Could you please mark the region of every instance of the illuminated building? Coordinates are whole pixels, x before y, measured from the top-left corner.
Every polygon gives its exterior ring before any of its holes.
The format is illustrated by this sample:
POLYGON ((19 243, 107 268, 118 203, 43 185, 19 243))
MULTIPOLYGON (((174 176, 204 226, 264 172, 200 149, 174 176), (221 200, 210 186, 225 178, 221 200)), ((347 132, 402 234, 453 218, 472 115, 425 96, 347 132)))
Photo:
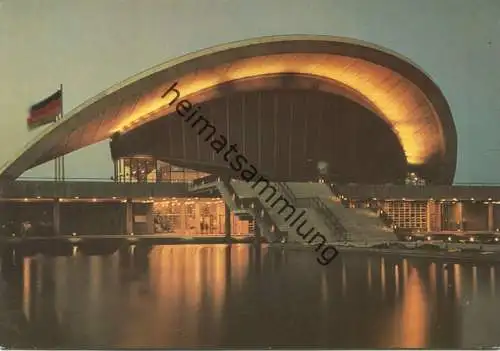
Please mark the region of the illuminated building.
POLYGON ((111 151, 113 159, 147 155, 173 165, 208 173, 223 173, 227 166, 192 129, 176 116, 175 106, 163 95, 175 83, 183 98, 198 106, 205 116, 216 125, 231 143, 236 143, 245 156, 264 174, 275 180, 305 180, 316 176, 317 161, 327 161, 331 173, 346 182, 369 183, 404 182, 407 172, 414 172, 432 184, 451 184, 456 166, 457 135, 449 106, 437 85, 416 65, 400 55, 389 50, 356 40, 326 36, 291 35, 257 38, 223 45, 196 52, 164 63, 115 85, 66 114, 64 119, 50 127, 11 162, 4 166, 0 174, 4 178, 14 179, 30 168, 81 148, 111 138, 111 151))
MULTIPOLYGON (((496 227, 494 202, 500 200, 500 195, 483 194, 483 190, 450 188, 454 177, 457 157, 457 135, 449 106, 440 89, 424 71, 409 60, 387 49, 357 40, 327 36, 292 35, 264 37, 226 44, 186 55, 156 66, 115 85, 66 114, 66 118, 54 124, 0 171, 2 179, 16 179, 27 170, 73 151, 104 140, 109 140, 114 169, 113 179, 118 183, 188 183, 209 173, 231 178, 235 176, 228 163, 209 146, 204 137, 178 116, 178 103, 181 99, 196 107, 231 144, 237 144, 239 151, 263 174, 275 182, 307 182, 318 178, 318 163, 327 165, 328 178, 339 184, 350 206, 375 205, 389 216, 397 227, 415 231, 467 230, 467 226, 491 231, 496 227), (482 205, 478 216, 470 198, 476 198, 482 205), (396 184, 406 188, 395 196, 389 195, 396 184), (165 95, 173 85, 181 96, 165 95), (450 192, 438 190, 448 186, 450 192), (449 205, 447 200, 458 198, 449 205), (377 185, 376 191, 368 187, 377 185)), ((183 218, 175 227, 189 230, 188 216, 203 224, 202 203, 192 213, 185 202, 182 211, 175 213, 183 218)), ((220 226, 220 210, 214 206, 202 227, 211 232, 220 226)), ((156 215, 174 218, 164 205, 156 205, 156 215)), ((172 195, 165 203, 173 204, 172 195)), ((185 198, 194 196, 186 192, 185 198)))

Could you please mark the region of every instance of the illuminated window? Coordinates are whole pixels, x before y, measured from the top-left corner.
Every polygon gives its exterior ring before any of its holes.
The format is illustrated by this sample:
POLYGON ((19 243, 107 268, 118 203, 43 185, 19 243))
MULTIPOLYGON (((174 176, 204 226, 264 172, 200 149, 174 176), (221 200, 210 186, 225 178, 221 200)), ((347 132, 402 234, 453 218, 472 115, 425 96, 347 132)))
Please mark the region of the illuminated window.
POLYGON ((171 182, 179 182, 186 183, 204 177, 210 174, 176 166, 160 161, 148 156, 136 156, 138 157, 122 158, 115 161, 115 174, 114 178, 116 182, 133 183, 140 183, 171 182))

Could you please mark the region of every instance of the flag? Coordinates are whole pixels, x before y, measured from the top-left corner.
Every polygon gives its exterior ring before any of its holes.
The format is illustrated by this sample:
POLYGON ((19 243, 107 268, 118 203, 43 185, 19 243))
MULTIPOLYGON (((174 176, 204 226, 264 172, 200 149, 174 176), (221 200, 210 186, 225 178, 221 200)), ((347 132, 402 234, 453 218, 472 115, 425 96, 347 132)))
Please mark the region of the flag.
POLYGON ((31 130, 46 124, 48 124, 56 121, 58 115, 62 114, 62 90, 59 90, 53 94, 45 99, 31 106, 29 116, 27 122, 28 128, 31 130))

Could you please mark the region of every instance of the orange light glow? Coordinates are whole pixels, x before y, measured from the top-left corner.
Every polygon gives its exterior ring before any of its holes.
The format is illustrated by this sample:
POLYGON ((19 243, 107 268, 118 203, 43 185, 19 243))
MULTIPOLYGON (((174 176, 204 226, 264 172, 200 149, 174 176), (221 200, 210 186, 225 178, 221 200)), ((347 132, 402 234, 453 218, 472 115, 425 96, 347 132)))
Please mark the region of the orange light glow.
MULTIPOLYGON (((205 90, 201 96, 197 95, 197 101, 189 100, 193 103, 199 103, 216 97, 214 88, 225 82, 280 73, 290 73, 310 75, 330 80, 333 85, 343 85, 356 91, 381 112, 381 117, 391 126, 401 143, 409 163, 417 165, 425 162, 436 149, 444 152, 443 136, 436 126, 438 118, 425 96, 414 84, 402 76, 384 67, 359 59, 339 55, 317 54, 283 54, 254 57, 245 59, 188 74, 179 79, 177 88, 181 94, 181 99, 205 90)), ((174 82, 168 81, 158 86, 149 93, 140 99, 133 111, 126 111, 126 115, 117 116, 116 123, 109 132, 124 131, 141 123, 157 118, 174 111, 176 105, 168 106, 174 97, 173 92, 170 98, 160 98, 174 82)))

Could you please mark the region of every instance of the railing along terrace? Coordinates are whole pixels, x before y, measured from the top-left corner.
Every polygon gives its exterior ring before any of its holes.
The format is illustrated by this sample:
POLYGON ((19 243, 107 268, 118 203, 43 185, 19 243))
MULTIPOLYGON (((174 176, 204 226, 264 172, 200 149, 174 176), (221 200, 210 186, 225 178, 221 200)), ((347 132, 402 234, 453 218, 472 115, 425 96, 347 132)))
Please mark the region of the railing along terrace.
POLYGON ((200 178, 196 179, 191 182, 191 186, 194 187, 216 182, 221 181, 221 177, 217 175, 210 175, 200 178))
POLYGON ((56 180, 55 178, 51 177, 38 177, 22 176, 14 180, 11 179, 2 181, 7 181, 11 182, 15 181, 48 182, 60 183, 73 182, 103 182, 107 183, 130 184, 145 184, 168 183, 183 183, 188 184, 192 183, 192 180, 174 179, 163 179, 136 181, 128 180, 130 181, 124 181, 111 177, 107 178, 101 177, 67 177, 63 179, 56 180))
POLYGON ((362 184, 334 185, 338 195, 342 195, 347 198, 354 200, 367 200, 371 199, 386 200, 404 199, 413 200, 427 200, 431 199, 438 200, 450 200, 454 199, 463 200, 468 200, 473 199, 479 201, 496 201, 500 200, 500 185, 493 183, 474 184, 470 183, 468 184, 458 183, 453 185, 402 185, 384 184, 378 185, 362 184))

